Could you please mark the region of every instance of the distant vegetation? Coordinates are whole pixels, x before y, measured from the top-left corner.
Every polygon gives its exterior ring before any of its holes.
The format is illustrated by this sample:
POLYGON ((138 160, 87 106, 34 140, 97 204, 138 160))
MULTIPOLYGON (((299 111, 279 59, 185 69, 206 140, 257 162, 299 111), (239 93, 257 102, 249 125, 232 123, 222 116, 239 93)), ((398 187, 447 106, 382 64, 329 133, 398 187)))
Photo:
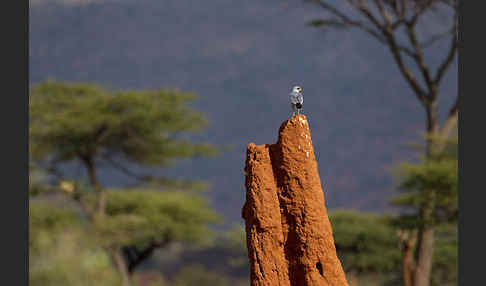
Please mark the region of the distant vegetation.
MULTIPOLYGON (((403 263, 401 232, 395 223, 393 217, 383 215, 344 210, 330 212, 330 216, 337 252, 347 276, 348 282, 352 285, 370 286, 375 285, 403 285, 403 263)), ((442 226, 438 232, 438 238, 435 250, 431 285, 437 286, 442 285, 457 285, 457 229, 454 224, 442 226)))
MULTIPOLYGON (((30 267, 29 278, 31 285, 170 285, 174 286, 207 285, 248 285, 249 270, 244 227, 236 225, 228 231, 216 230, 210 226, 221 221, 221 216, 214 212, 202 194, 205 183, 151 176, 125 166, 126 162, 155 167, 169 167, 171 162, 184 158, 218 154, 218 148, 210 144, 187 141, 182 134, 201 130, 204 125, 204 116, 188 108, 185 103, 194 96, 177 90, 141 91, 111 91, 95 85, 49 81, 33 87, 30 97, 30 139, 29 232, 30 267), (97 169, 101 164, 134 176, 139 184, 129 188, 112 188, 103 185, 97 169), (78 160, 85 167, 87 178, 66 176, 63 172, 63 163, 78 160)), ((447 139, 437 137, 432 139, 442 146, 415 163, 402 163, 395 170, 402 194, 392 200, 395 205, 405 208, 405 213, 397 217, 343 210, 329 212, 338 254, 351 285, 404 285, 415 265, 412 259, 417 250, 417 229, 425 222, 420 207, 425 199, 424 190, 434 189, 436 195, 432 214, 436 235, 430 285, 454 285, 457 281, 457 138, 447 139)))
POLYGON ((102 285, 130 285, 131 277, 137 267, 151 257, 154 250, 165 247, 173 242, 202 243, 211 239, 211 233, 207 225, 219 221, 218 216, 200 195, 200 182, 176 181, 163 177, 150 176, 130 169, 125 164, 159 167, 166 167, 176 159, 217 154, 217 148, 209 144, 191 142, 184 138, 184 133, 199 131, 205 124, 205 116, 190 109, 187 104, 195 95, 174 90, 111 91, 92 84, 70 83, 48 81, 33 87, 30 97, 30 150, 32 183, 29 192, 31 199, 31 250, 31 282, 41 286, 44 279, 51 285, 86 285, 85 280, 76 280, 74 276, 95 277, 90 271, 111 280, 102 285), (101 164, 131 175, 138 181, 138 186, 128 189, 112 189, 104 187, 98 173, 101 164), (88 184, 78 178, 68 178, 63 172, 62 163, 76 161, 86 168, 88 184), (96 265, 83 272, 84 267, 76 268, 84 260, 66 264, 64 260, 76 258, 62 255, 76 254, 76 247, 80 247, 96 265), (64 201, 62 208, 54 204, 56 200, 64 201))

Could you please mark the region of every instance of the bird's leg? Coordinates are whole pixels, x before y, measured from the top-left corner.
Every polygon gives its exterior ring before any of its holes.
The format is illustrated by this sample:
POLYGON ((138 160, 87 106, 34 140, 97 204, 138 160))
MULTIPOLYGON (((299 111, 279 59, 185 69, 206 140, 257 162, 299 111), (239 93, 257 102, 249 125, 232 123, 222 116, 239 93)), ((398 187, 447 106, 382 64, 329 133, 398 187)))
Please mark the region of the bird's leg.
POLYGON ((297 115, 300 115, 300 109, 297 109, 297 115))
POLYGON ((295 105, 293 104, 291 104, 292 108, 292 116, 290 117, 294 117, 295 115, 295 105))

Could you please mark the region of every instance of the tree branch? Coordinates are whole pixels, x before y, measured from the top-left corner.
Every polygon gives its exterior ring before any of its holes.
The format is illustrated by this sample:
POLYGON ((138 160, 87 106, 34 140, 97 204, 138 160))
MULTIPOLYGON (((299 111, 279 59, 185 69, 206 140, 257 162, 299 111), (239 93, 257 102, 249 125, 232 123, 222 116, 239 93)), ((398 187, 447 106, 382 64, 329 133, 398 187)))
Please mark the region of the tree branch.
POLYGON ((445 32, 439 33, 432 36, 428 39, 421 43, 420 46, 424 49, 425 49, 431 46, 438 41, 451 34, 454 34, 455 32, 455 27, 452 27, 451 29, 445 32))
POLYGON ((307 0, 307 1, 316 3, 317 4, 344 22, 354 22, 353 20, 348 17, 342 12, 333 6, 325 2, 323 2, 319 0, 307 0))
POLYGON ((448 53, 446 57, 442 63, 439 67, 435 77, 433 81, 434 81, 434 83, 438 85, 449 67, 452 63, 456 53, 457 47, 457 43, 456 34, 454 33, 452 37, 450 48, 448 53))
POLYGON ((123 248, 123 252, 125 253, 125 257, 128 261, 128 271, 131 275, 134 272, 136 267, 137 267, 144 261, 151 256, 154 251, 158 248, 166 247, 170 242, 170 238, 167 232, 164 237, 161 241, 157 242, 156 241, 152 242, 146 247, 142 250, 140 252, 136 246, 128 246, 123 248))
MULTIPOLYGON (((378 31, 360 21, 354 20, 350 18, 342 12, 333 6, 321 1, 317 0, 308 0, 308 1, 317 3, 320 6, 325 10, 329 12, 333 16, 337 19, 313 20, 309 24, 315 27, 324 26, 330 26, 336 28, 347 28, 351 27, 358 28, 367 33, 373 37, 381 43, 387 44, 387 41, 383 34, 380 27, 378 31)), ((415 56, 414 52, 410 49, 404 46, 397 43, 396 45, 398 49, 409 57, 414 58, 415 56)), ((404 19, 398 19, 397 21, 391 24, 392 30, 397 28, 404 23, 404 19)), ((358 10, 360 10, 360 6, 347 1, 349 3, 358 10)), ((374 16, 368 11, 372 17, 374 16)), ((380 26, 379 22, 375 22, 380 26)))
POLYGON ((433 101, 438 94, 436 88, 439 84, 441 79, 452 63, 456 50, 456 43, 455 38, 447 57, 439 68, 434 78, 424 60, 423 48, 429 46, 440 39, 445 35, 440 34, 429 39, 423 44, 418 41, 415 26, 418 22, 421 16, 436 3, 441 3, 450 4, 450 1, 446 3, 442 0, 425 0, 415 3, 415 7, 410 8, 412 16, 407 16, 408 5, 406 0, 397 0, 393 1, 379 0, 374 0, 374 2, 383 22, 366 6, 366 2, 362 0, 346 0, 346 3, 350 5, 368 20, 364 22, 353 19, 342 11, 324 1, 316 0, 307 0, 315 3, 332 15, 336 19, 313 21, 314 26, 326 25, 341 28, 353 27, 361 29, 382 43, 389 47, 400 71, 414 92, 421 103, 425 105, 429 100, 427 95, 431 95, 433 101), (408 37, 412 47, 412 49, 400 44, 394 32, 401 24, 406 24, 408 37), (418 67, 426 83, 426 87, 420 84, 404 60, 403 56, 408 56, 414 60, 418 67))
POLYGON ((459 95, 458 95, 454 104, 451 108, 449 112, 448 116, 442 127, 441 132, 440 130, 441 135, 445 138, 449 136, 454 127, 456 126, 458 117, 459 107, 459 95))
POLYGON ((122 164, 116 161, 110 156, 104 153, 103 157, 107 162, 111 164, 114 168, 120 171, 126 175, 130 177, 140 181, 144 181, 151 180, 153 177, 149 175, 144 175, 136 174, 122 164))
POLYGON ((436 2, 438 1, 436 0, 424 0, 422 4, 420 6, 418 10, 412 17, 409 24, 414 25, 418 22, 419 17, 429 8, 436 2))
MULTIPOLYGON (((408 22, 406 26, 407 28, 407 34, 412 45, 415 51, 415 61, 417 64, 430 91, 435 88, 434 83, 431 78, 429 70, 424 61, 422 48, 419 43, 417 39, 415 30, 414 28, 415 26, 409 23, 408 22)), ((434 94, 434 92, 430 93, 434 94)))
POLYGON ((368 17, 371 22, 375 24, 376 27, 382 31, 386 38, 390 49, 395 60, 402 74, 410 85, 414 91, 417 97, 422 104, 426 104, 426 96, 424 91, 408 68, 405 64, 401 55, 400 50, 393 33, 390 27, 385 27, 379 23, 379 22, 365 6, 361 6, 360 10, 364 15, 368 17))
POLYGON ((375 0, 375 3, 378 8, 379 11, 385 22, 385 27, 389 29, 392 29, 392 26, 391 19, 384 6, 381 0, 375 0))
POLYGON ((405 1, 407 0, 399 0, 400 2, 400 13, 401 17, 403 17, 404 18, 406 14, 407 8, 405 1))
MULTIPOLYGON (((308 0, 308 1, 316 3, 336 18, 341 21, 340 25, 344 27, 346 26, 351 27, 355 27, 360 28, 364 31, 368 33, 380 41, 384 42, 384 38, 376 31, 366 25, 360 21, 353 20, 333 6, 327 3, 323 2, 319 0, 308 0)), ((330 19, 332 20, 327 20, 335 23, 338 21, 330 19)), ((351 5, 355 6, 352 3, 351 5)))
POLYGON ((154 251, 157 247, 155 244, 151 244, 143 250, 142 251, 138 251, 135 247, 129 247, 133 249, 126 250, 129 252, 132 252, 132 257, 133 258, 129 259, 127 268, 129 273, 132 274, 137 266, 138 266, 149 257, 151 256, 154 251), (135 254, 134 256, 133 254, 134 252, 135 254))
POLYGON ((363 2, 358 8, 358 10, 370 20, 378 30, 380 30, 387 38, 387 34, 391 34, 392 31, 391 30, 387 30, 387 26, 379 22, 378 20, 365 5, 363 2))
MULTIPOLYGON (((425 64, 423 57, 423 53, 421 47, 418 42, 416 35, 415 29, 414 28, 415 26, 407 22, 406 24, 407 30, 407 34, 412 45, 414 49, 414 56, 413 58, 417 64, 423 76, 426 83, 430 90, 434 89, 434 87, 430 75, 428 68, 425 64)), ((384 6, 381 0, 375 0, 375 2, 381 15, 385 21, 385 26, 387 30, 391 34, 393 30, 391 21, 390 17, 386 11, 384 6)))

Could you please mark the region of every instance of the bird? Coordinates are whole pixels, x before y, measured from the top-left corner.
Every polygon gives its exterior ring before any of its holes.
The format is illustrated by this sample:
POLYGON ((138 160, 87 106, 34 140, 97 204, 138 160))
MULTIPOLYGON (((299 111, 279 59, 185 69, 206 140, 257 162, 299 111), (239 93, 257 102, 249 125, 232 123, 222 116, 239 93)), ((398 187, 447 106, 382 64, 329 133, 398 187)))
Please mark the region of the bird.
POLYGON ((292 88, 292 92, 290 94, 290 98, 292 109, 292 117, 295 116, 295 108, 297 108, 297 115, 299 115, 303 105, 303 101, 302 88, 299 86, 295 86, 292 88))

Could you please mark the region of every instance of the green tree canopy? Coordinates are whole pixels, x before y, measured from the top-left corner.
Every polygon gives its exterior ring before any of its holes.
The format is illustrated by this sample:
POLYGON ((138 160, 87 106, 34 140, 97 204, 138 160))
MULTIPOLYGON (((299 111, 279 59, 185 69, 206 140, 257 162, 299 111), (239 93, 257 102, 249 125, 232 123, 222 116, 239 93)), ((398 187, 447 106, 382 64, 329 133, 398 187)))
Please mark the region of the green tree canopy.
POLYGON ((436 286, 449 286, 457 285, 458 279, 458 240, 457 225, 453 224, 443 224, 437 228, 438 236, 436 246, 434 249, 434 254, 432 274, 431 281, 431 285, 436 286))
MULTIPOLYGON (((332 224, 334 238, 337 252, 344 269, 348 274, 348 279, 354 278, 362 281, 357 285, 399 285, 403 283, 403 278, 400 274, 402 265, 402 256, 399 246, 400 242, 395 219, 385 215, 372 214, 346 210, 338 210, 330 213, 330 220, 332 224)), ((441 224, 437 229, 437 238, 434 250, 433 266, 431 274, 431 285, 457 285, 457 227, 452 224, 441 224)))
MULTIPOLYGON (((439 224, 456 222, 458 214, 458 170, 457 137, 440 142, 446 146, 428 156, 421 156, 418 162, 402 162, 394 171, 400 180, 399 189, 402 193, 391 201, 392 203, 405 209, 405 213, 399 217, 396 223, 405 228, 416 228, 422 223, 439 224), (433 192, 434 198, 432 207, 433 211, 430 221, 424 221, 421 216, 421 205, 428 203, 429 192, 433 192)), ((433 140, 445 140, 437 138, 433 140)))
POLYGON ((207 243, 211 232, 207 224, 219 222, 219 216, 209 208, 207 200, 196 194, 191 192, 166 191, 162 192, 155 190, 109 190, 107 193, 106 217, 100 223, 98 229, 101 233, 101 237, 105 238, 107 244, 115 244, 123 246, 132 245, 136 247, 142 247, 152 243, 165 244, 174 241, 196 243, 207 243))
MULTIPOLYGON (((29 134, 31 159, 40 162, 54 173, 59 172, 59 163, 76 160, 85 166, 92 186, 101 191, 101 186, 98 176, 98 166, 102 163, 142 182, 152 181, 165 185, 174 185, 174 181, 168 179, 145 174, 137 174, 126 166, 136 164, 157 167, 166 167, 178 159, 199 156, 212 156, 218 154, 218 149, 213 145, 203 142, 193 143, 188 138, 189 133, 199 131, 207 125, 207 121, 203 114, 192 110, 188 104, 197 97, 193 94, 174 89, 113 91, 94 84, 57 82, 58 81, 46 81, 33 87, 29 98, 30 118, 29 134)), ((175 182, 177 187, 194 187, 183 182, 175 182)), ((100 197, 100 213, 103 206, 102 196, 100 197)))
POLYGON ((181 181, 135 172, 127 166, 166 167, 178 159, 216 155, 219 148, 204 142, 195 142, 188 136, 193 132, 201 131, 208 123, 203 114, 195 111, 189 105, 196 95, 175 89, 115 91, 93 84, 47 81, 33 86, 29 99, 30 117, 29 135, 30 139, 30 158, 35 166, 45 167, 65 182, 65 178, 59 168, 63 162, 76 161, 86 168, 90 185, 86 188, 76 180, 73 185, 45 188, 31 188, 31 196, 42 194, 46 189, 52 194, 64 190, 64 196, 70 195, 90 225, 90 232, 110 255, 122 277, 122 285, 130 285, 128 274, 133 272, 134 268, 150 256, 156 248, 165 246, 172 241, 183 241, 200 242, 206 239, 210 234, 207 224, 216 221, 216 215, 207 205, 206 201, 194 193, 178 193, 169 190, 189 189, 200 184, 188 184, 186 180, 181 181), (150 189, 146 189, 116 190, 105 189, 98 178, 100 165, 111 167, 137 179, 141 183, 154 182, 165 186, 166 192, 162 192, 152 185, 150 189))
POLYGON ((396 270, 400 262, 400 253, 396 236, 396 231, 388 222, 388 218, 381 215, 360 213, 355 211, 347 210, 339 210, 330 213, 330 220, 332 225, 337 253, 346 272, 368 273, 373 272, 383 272, 396 270))
MULTIPOLYGON (((108 254, 103 250, 115 247, 123 249, 126 256, 128 270, 133 270, 145 257, 141 257, 140 253, 146 250, 164 246, 174 241, 202 244, 206 243, 211 236, 211 231, 208 227, 209 223, 217 222, 219 218, 207 205, 207 201, 197 194, 188 192, 137 190, 107 190, 107 214, 101 219, 96 219, 92 222, 82 215, 82 211, 73 204, 57 203, 53 200, 49 200, 38 198, 30 202, 30 211, 29 215, 30 227, 29 244, 32 266, 41 264, 46 258, 53 268, 60 267, 65 270, 59 261, 74 259, 74 257, 64 257, 62 248, 66 247, 69 252, 73 242, 83 239, 86 252, 90 255, 94 253, 101 259, 108 254)), ((57 275, 39 266, 33 273, 31 278, 36 281, 40 279, 56 279, 57 275)), ((84 272, 73 270, 72 277, 76 277, 84 272)), ((87 199, 91 205, 95 199, 90 195, 87 199)), ((64 195, 59 195, 60 200, 65 200, 64 195)), ((48 285, 64 285, 60 282, 48 285)), ((69 276, 69 272, 62 275, 69 276)), ((111 265, 109 258, 107 263, 111 265)))
POLYGON ((31 155, 35 158, 45 159, 49 157, 56 162, 75 159, 87 160, 96 158, 111 158, 118 156, 130 161, 157 166, 166 165, 176 158, 215 153, 215 149, 204 143, 194 144, 180 135, 188 131, 198 131, 207 124, 203 115, 190 109, 186 104, 195 98, 194 94, 174 90, 148 90, 110 91, 94 84, 71 83, 48 81, 33 87, 30 98, 30 125, 31 155))
POLYGON ((29 284, 34 286, 51 285, 84 286, 82 285, 110 286, 120 285, 120 279, 115 269, 111 263, 109 255, 96 243, 96 239, 90 234, 90 228, 85 218, 82 217, 80 212, 69 206, 45 200, 30 200, 29 205, 29 284))

